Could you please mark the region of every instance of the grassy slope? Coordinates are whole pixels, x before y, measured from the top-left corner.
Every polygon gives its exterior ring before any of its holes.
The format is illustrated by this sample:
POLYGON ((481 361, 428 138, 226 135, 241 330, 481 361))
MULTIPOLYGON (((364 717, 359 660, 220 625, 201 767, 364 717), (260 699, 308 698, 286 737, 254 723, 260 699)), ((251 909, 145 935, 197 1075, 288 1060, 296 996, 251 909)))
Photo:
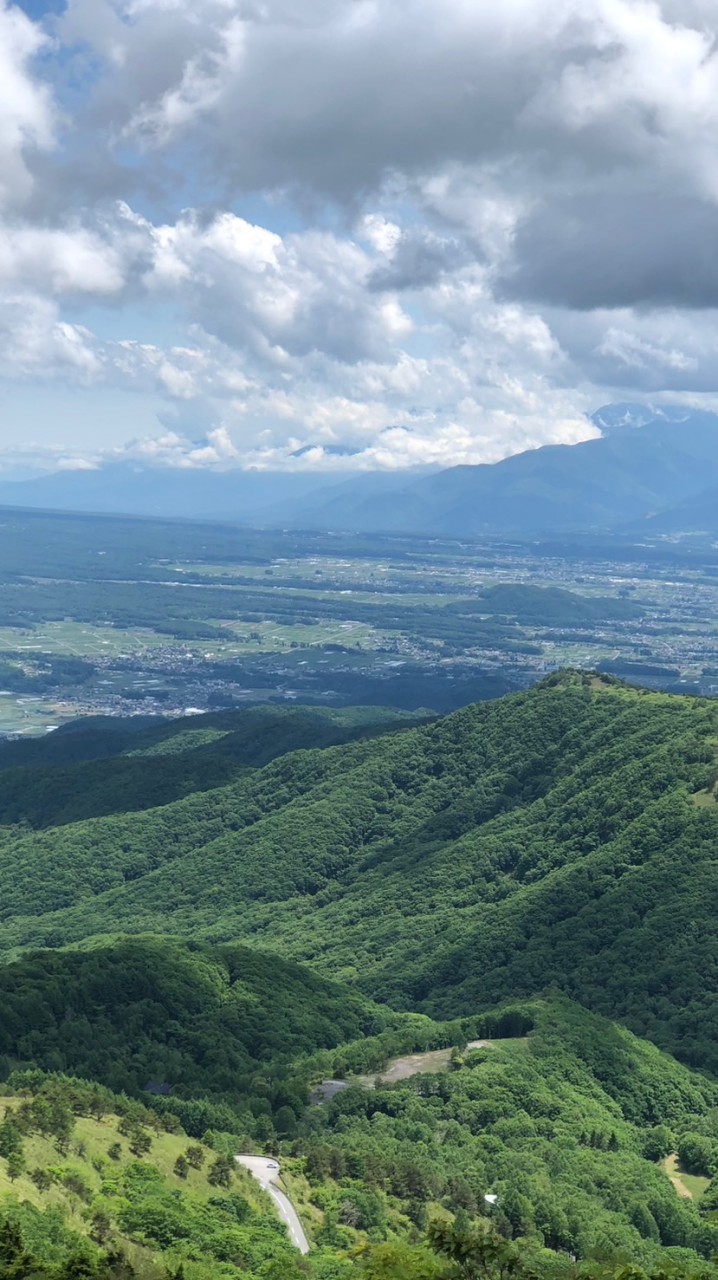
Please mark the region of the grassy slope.
POLYGON ((671 1182, 681 1198, 689 1198, 697 1201, 701 1199, 710 1184, 710 1179, 706 1176, 690 1174, 684 1170, 676 1153, 671 1153, 661 1162, 661 1166, 668 1175, 671 1182))
MULTIPOLYGON (((60 1154, 52 1140, 35 1132, 24 1139, 23 1151, 28 1171, 11 1182, 5 1161, 0 1159, 0 1206, 7 1211, 13 1204, 22 1203, 26 1238, 42 1241, 38 1253, 53 1262, 65 1251, 57 1239, 59 1230, 28 1216, 27 1207, 54 1214, 65 1230, 81 1236, 93 1236, 93 1216, 99 1211, 108 1215, 111 1224, 108 1236, 102 1242, 104 1249, 122 1248, 130 1260, 145 1266, 150 1259, 175 1267, 183 1261, 186 1274, 194 1280, 221 1273, 236 1278, 256 1274, 254 1266, 274 1257, 290 1271, 295 1254, 278 1221, 273 1205, 249 1175, 238 1169, 228 1190, 210 1185, 207 1174, 217 1154, 203 1145, 204 1164, 201 1170, 189 1169, 186 1180, 173 1174, 175 1161, 189 1146, 185 1136, 153 1132, 151 1149, 139 1162, 129 1149, 128 1139, 118 1132, 118 1116, 110 1114, 100 1120, 79 1116, 66 1154, 60 1154), (238 1195, 246 1207, 244 1223, 239 1228, 234 1214, 210 1202, 238 1195), (196 1226, 195 1238, 166 1240, 173 1223, 182 1218, 196 1226), (46 1190, 39 1190, 29 1175, 36 1169, 51 1171, 54 1183, 46 1190), (63 1184, 64 1175, 73 1174, 86 1189, 80 1192, 63 1184), (120 1159, 109 1159, 108 1148, 119 1143, 120 1159), (233 1249, 227 1254, 228 1238, 221 1233, 234 1232, 233 1249)), ((0 1097, 0 1113, 13 1113, 19 1099, 0 1097)))

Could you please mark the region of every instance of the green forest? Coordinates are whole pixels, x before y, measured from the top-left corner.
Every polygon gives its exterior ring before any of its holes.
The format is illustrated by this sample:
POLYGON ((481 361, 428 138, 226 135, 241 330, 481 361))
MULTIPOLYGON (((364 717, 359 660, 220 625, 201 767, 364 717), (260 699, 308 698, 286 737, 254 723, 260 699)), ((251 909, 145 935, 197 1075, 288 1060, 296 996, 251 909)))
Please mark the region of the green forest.
POLYGON ((432 719, 367 709, 263 708, 160 722, 88 720, 33 742, 3 743, 0 763, 0 1276, 261 1280, 380 1280, 718 1276, 718 957, 713 923, 718 892, 718 704, 629 688, 613 677, 566 671, 523 693, 432 719), (312 1246, 305 1258, 294 1249, 269 1197, 233 1160, 241 1151, 274 1157, 312 1246))
MULTIPOLYGON (((150 1258, 169 1275, 251 1277, 500 1276, 507 1262, 519 1275, 614 1275, 630 1257, 634 1275, 707 1275, 718 1244, 718 1086, 620 1028, 560 997, 515 1004, 466 1023, 438 1025, 405 1015, 377 1034, 294 1060, 249 1060, 250 1023, 242 1025, 246 1097, 218 1103, 229 1095, 212 1059, 219 1024, 211 1017, 197 1023, 201 970, 190 987, 168 967, 154 993, 170 1004, 169 1017, 152 1017, 138 1052, 181 1069, 194 1101, 154 1097, 132 1083, 142 1008, 122 982, 122 945, 104 968, 104 996, 115 1013, 93 1027, 125 1062, 130 1091, 119 1094, 60 1070, 12 1069, 0 1089, 0 1248, 20 1248, 51 1275, 72 1276, 79 1257, 99 1275, 143 1273, 150 1258), (236 1149, 266 1150, 281 1156, 284 1184, 302 1209, 313 1248, 306 1260, 296 1259, 270 1204, 231 1157, 236 1149), (433 1044, 455 1042, 440 1071, 425 1070, 389 1086, 356 1071, 402 1044, 433 1044), (323 1066, 345 1074, 347 1088, 326 1105, 307 1105, 299 1090, 323 1066), (665 1170, 676 1156, 697 1197, 679 1197, 665 1170), (478 1272, 447 1256, 461 1239, 483 1258, 478 1272), (170 1018, 195 1024, 174 1056, 167 1046, 170 1018), (131 1033, 124 1049, 117 1030, 126 1026, 131 1033), (465 1037, 480 1032, 481 1044, 474 1049, 465 1037)), ((351 1019, 333 1023, 335 1008, 327 1002, 324 1025, 299 999, 277 1022, 292 1049, 352 1030, 351 1019)), ((111 1077, 113 1066, 83 1044, 81 1017, 71 1015, 44 1055, 111 1077)), ((52 1000, 60 970, 26 963, 14 1015, 52 1000)), ((272 1017, 281 968, 263 956, 247 974, 256 1000, 256 1028, 272 1017)), ((382 1017, 355 1002, 354 1031, 362 1016, 373 1031, 382 1017)), ((289 990, 310 992, 311 979, 290 969, 289 990)), ((218 964, 216 956, 194 952, 197 969, 218 964)), ((4 1045, 23 1049, 11 1028, 4 1045)), ((164 944, 153 943, 155 963, 164 944)))
MULTIPOLYGON (((568 675, 549 678, 526 693, 466 708, 440 720, 390 732, 348 729, 354 740, 320 748, 308 733, 306 748, 281 754, 282 718, 264 723, 258 711, 235 751, 197 716, 190 737, 177 736, 173 753, 135 754, 146 730, 123 742, 122 768, 146 767, 134 811, 130 786, 117 788, 124 811, 71 821, 90 809, 98 761, 74 767, 74 793, 64 790, 59 823, 51 822, 56 765, 32 766, 38 810, 19 811, 12 769, 7 769, 8 823, 0 829, 0 905, 3 949, 8 957, 25 947, 60 946, 118 933, 163 933, 221 943, 243 940, 311 965, 326 977, 354 985, 373 999, 445 1020, 553 985, 586 1006, 613 1017, 696 1067, 718 1067, 718 1003, 704 977, 716 964, 712 919, 718 884, 715 860, 718 708, 712 701, 636 691, 611 679, 568 675), (203 767, 225 771, 229 759, 238 776, 155 807, 145 807, 155 765, 180 779, 203 767), (276 758, 263 765, 274 733, 276 758)), ((290 747, 298 745, 291 716, 290 747)))

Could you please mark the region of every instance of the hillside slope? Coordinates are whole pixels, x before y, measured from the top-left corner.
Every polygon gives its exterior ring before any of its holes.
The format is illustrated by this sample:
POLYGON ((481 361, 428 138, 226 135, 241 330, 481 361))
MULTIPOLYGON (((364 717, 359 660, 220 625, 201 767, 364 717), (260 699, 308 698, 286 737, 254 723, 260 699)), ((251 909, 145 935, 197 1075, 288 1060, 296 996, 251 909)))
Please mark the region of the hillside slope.
POLYGON ((412 715, 381 708, 330 708, 257 706, 245 709, 140 723, 101 717, 72 722, 44 738, 0 743, 0 827, 23 824, 36 829, 114 813, 127 813, 164 805, 190 794, 215 789, 292 750, 320 748, 360 738, 368 738, 412 722, 412 715))
MULTIPOLYGON (((468 1026, 447 1028, 457 1038, 451 1062, 390 1085, 351 1084, 328 1104, 310 1109, 289 1137, 273 1134, 271 1150, 279 1157, 286 1187, 300 1208, 314 1248, 300 1262, 270 1204, 231 1158, 247 1141, 239 1128, 188 1140, 171 1111, 114 1095, 94 1084, 34 1071, 13 1073, 0 1092, 0 1263, 18 1231, 54 1280, 93 1279, 99 1246, 109 1255, 111 1275, 128 1280, 127 1263, 151 1277, 175 1275, 178 1267, 192 1280, 222 1275, 231 1280, 341 1280, 463 1276, 431 1265, 432 1253, 422 1241, 428 1215, 482 1215, 488 1194, 499 1199, 490 1215, 504 1240, 518 1240, 519 1276, 606 1276, 628 1257, 655 1273, 708 1275, 718 1239, 713 1209, 718 1191, 718 1144, 716 1086, 615 1026, 559 998, 500 1008, 472 1022, 482 1044, 466 1046, 468 1026), (386 1264, 402 1237, 413 1241, 412 1267, 396 1270, 386 1264), (663 1168, 667 1155, 693 1189, 681 1198, 663 1168), (579 1261, 580 1271, 569 1270, 569 1254, 579 1261)), ((335 1050, 335 1062, 366 1061, 367 1039, 335 1050)), ((267 1115, 257 1108, 256 1124, 273 1133, 267 1115)), ((26 1265, 9 1275, 38 1274, 26 1265)))
MULTIPOLYGON (((304 1165, 312 1182, 325 1193, 333 1169, 352 1168, 354 1177, 371 1178, 416 1214, 416 1202, 430 1195, 451 1207, 479 1213, 486 1193, 499 1197, 493 1220, 505 1235, 542 1239, 549 1247, 582 1257, 619 1250, 647 1265, 660 1245, 712 1253, 716 1237, 712 1193, 706 1195, 705 1215, 699 1197, 709 1178, 694 1178, 695 1199, 677 1196, 659 1162, 676 1147, 697 1174, 708 1172, 717 1151, 715 1124, 716 1087, 616 1026, 558 998, 514 1006, 486 1017, 483 1046, 456 1054, 449 1074, 421 1075, 375 1091, 350 1090, 331 1103, 316 1147, 310 1146, 304 1165), (527 1021, 529 1034, 508 1036, 501 1023, 527 1021)), ((340 1207, 352 1194, 336 1177, 332 1202, 340 1207)))
POLYGON ((633 527, 638 534, 651 537, 658 535, 678 533, 711 536, 715 536, 718 526, 718 485, 713 484, 679 503, 648 515, 640 522, 636 522, 633 527))
MULTIPOLYGON (((115 1091, 141 1096, 150 1081, 171 1087, 174 1096, 225 1099, 240 1110, 246 1106, 256 1073, 285 1074, 283 1065, 306 1054, 401 1025, 402 1017, 372 1005, 367 999, 286 960, 237 946, 216 947, 140 936, 84 951, 34 953, 0 969, 0 1053, 13 1068, 39 1067, 99 1081, 115 1091)), ((259 1096, 272 1097, 265 1079, 259 1096)))
POLYGON ((357 487, 356 498, 318 494, 295 520, 298 527, 351 529, 360 532, 376 530, 399 532, 415 530, 438 535, 461 536, 491 532, 535 533, 547 530, 609 528, 633 521, 698 493, 709 483, 718 481, 718 432, 715 414, 686 411, 678 421, 659 416, 635 428, 614 430, 604 437, 569 446, 553 445, 517 454, 494 464, 458 466, 411 481, 392 495, 390 503, 357 487))
POLYGON ((189 1140, 177 1127, 169 1133, 159 1117, 138 1104, 107 1094, 93 1085, 36 1074, 4 1087, 0 1099, 0 1274, 4 1277, 47 1276, 57 1280, 131 1279, 135 1274, 153 1280, 184 1272, 194 1280, 208 1280, 221 1274, 235 1280, 271 1275, 295 1279, 295 1252, 268 1196, 223 1151, 189 1140))
POLYGON ((430 725, 330 748, 289 754, 229 784, 146 812, 95 819, 23 835, 7 830, 0 848, 0 903, 3 950, 29 945, 56 946, 101 934, 164 932, 219 941, 241 938, 311 963, 327 976, 357 984, 371 997, 444 1018, 554 983, 589 1006, 616 1017, 692 1062, 718 1069, 718 948, 712 923, 718 901, 718 809, 711 791, 717 775, 718 706, 708 701, 649 694, 595 676, 555 676, 527 693, 468 708, 430 725))

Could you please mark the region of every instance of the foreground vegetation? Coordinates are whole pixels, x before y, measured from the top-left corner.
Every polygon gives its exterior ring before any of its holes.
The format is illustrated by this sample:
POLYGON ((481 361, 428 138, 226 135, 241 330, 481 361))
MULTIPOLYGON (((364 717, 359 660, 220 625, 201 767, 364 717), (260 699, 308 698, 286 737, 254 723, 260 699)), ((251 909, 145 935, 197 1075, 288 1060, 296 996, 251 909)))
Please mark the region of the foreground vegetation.
POLYGON ((642 693, 605 678, 568 672, 500 703, 467 708, 440 721, 403 724, 390 715, 293 710, 117 728, 101 721, 42 743, 9 745, 0 752, 0 1012, 0 1278, 55 1280, 208 1279, 247 1280, 503 1280, 715 1276, 718 1249, 718 994, 713 977, 718 706, 707 701, 642 693), (240 1150, 274 1155, 312 1244, 308 1259, 297 1255, 268 1197, 234 1165, 240 1150), (385 1084, 387 1061, 410 1053, 415 1073, 385 1084), (321 1080, 340 1082, 329 1102, 312 1102, 312 1089, 321 1080))
MULTIPOLYGON (((628 1033, 560 998, 514 1006, 482 1017, 483 1047, 455 1050, 447 1074, 419 1074, 390 1087, 351 1084, 327 1105, 305 1108, 299 1118, 256 1106, 262 1095, 255 1089, 248 1109, 201 1107, 199 1095, 217 1090, 211 1056, 195 1045, 193 1104, 163 1098, 116 1096, 102 1086, 35 1070, 9 1074, 0 1107, 0 1275, 109 1276, 184 1274, 194 1280, 221 1274, 233 1280, 310 1276, 331 1280, 352 1276, 403 1278, 518 1275, 569 1276, 577 1266, 584 1277, 614 1274, 628 1257, 648 1274, 707 1275, 718 1244, 718 1088, 628 1033), (279 1155, 287 1189, 299 1207, 313 1246, 308 1260, 299 1259, 264 1192, 234 1163, 234 1153, 251 1145, 279 1155), (662 1164, 673 1149, 708 1189, 700 1200, 679 1197, 662 1164), (221 1119, 230 1127, 187 1136, 183 1126, 221 1119), (254 1138, 240 1131, 254 1111, 254 1138)), ((397 1028, 315 1057, 313 1066, 350 1071, 397 1042, 397 1028)), ((253 1081, 271 1087, 273 1067, 258 1066, 253 1081)), ((266 993, 262 1013, 267 1016, 272 997, 266 993)), ((456 1038, 460 1026, 443 1029, 456 1038)))
POLYGON ((268 1199, 225 1151, 192 1141, 138 1103, 114 1099, 106 1091, 77 1082, 38 1075, 10 1080, 11 1095, 0 1100, 5 1112, 0 1128, 0 1223, 0 1275, 34 1275, 34 1266, 20 1258, 27 1250, 41 1273, 74 1277, 109 1274, 114 1276, 176 1274, 179 1268, 197 1280, 223 1274, 233 1277, 294 1274, 294 1251, 268 1199))
MULTIPOLYGON (((0 906, 3 947, 57 946, 120 932, 168 933, 222 942, 243 938, 311 964, 329 978, 357 985, 372 999, 445 1017, 464 1016, 518 994, 531 995, 551 984, 600 1013, 619 1018, 691 1064, 718 1070, 718 993, 707 978, 718 964, 712 906, 718 892, 716 863, 718 706, 714 702, 633 691, 607 679, 570 675, 549 679, 528 693, 465 709, 435 723, 333 747, 281 754, 263 768, 245 770, 230 783, 158 807, 71 823, 29 833, 11 825, 0 831, 0 906)), ((179 774, 187 768, 188 753, 178 750, 169 758, 179 774)), ((75 775, 79 806, 88 804, 80 769, 75 775)))

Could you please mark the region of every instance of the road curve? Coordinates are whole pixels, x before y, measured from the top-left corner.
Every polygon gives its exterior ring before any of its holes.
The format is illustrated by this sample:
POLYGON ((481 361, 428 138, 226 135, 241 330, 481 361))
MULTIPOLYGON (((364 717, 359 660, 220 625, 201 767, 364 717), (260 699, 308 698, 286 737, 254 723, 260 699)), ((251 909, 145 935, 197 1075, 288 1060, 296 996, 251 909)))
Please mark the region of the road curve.
POLYGON ((274 1183, 281 1174, 278 1161, 265 1157, 246 1155, 236 1155, 235 1160, 249 1171, 252 1176, 271 1197, 277 1207, 280 1217, 287 1228, 291 1241, 302 1254, 307 1254, 311 1248, 299 1218, 290 1200, 274 1183))

